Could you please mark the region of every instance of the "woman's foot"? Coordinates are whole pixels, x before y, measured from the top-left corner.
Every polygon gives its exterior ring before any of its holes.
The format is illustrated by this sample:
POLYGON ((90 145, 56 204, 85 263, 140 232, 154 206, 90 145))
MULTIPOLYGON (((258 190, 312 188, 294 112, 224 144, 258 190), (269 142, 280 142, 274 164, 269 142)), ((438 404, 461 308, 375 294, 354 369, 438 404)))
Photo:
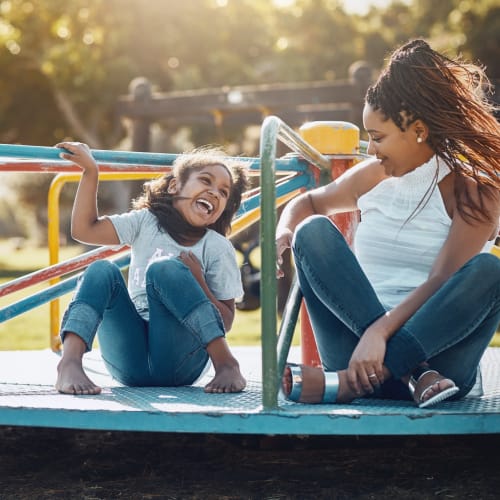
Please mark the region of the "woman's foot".
POLYGON ((204 390, 208 393, 230 393, 241 392, 246 386, 246 380, 242 375, 239 368, 239 365, 236 361, 236 364, 230 364, 219 366, 216 369, 215 377, 205 386, 204 390))
POLYGON ((282 377, 282 391, 287 398, 291 395, 294 384, 300 384, 300 393, 298 396, 297 402, 313 404, 318 403, 348 403, 358 397, 364 396, 363 394, 355 393, 350 387, 347 380, 347 370, 342 370, 335 372, 326 372, 326 378, 330 378, 328 374, 337 374, 333 381, 326 383, 326 391, 327 395, 336 393, 336 398, 332 401, 325 397, 325 371, 321 368, 304 365, 299 366, 300 371, 299 380, 294 380, 291 367, 287 364, 282 377), (328 384, 336 384, 337 387, 333 387, 328 384))
POLYGON ((82 365, 81 360, 75 359, 65 359, 63 357, 57 367, 58 375, 55 386, 58 391, 65 394, 82 395, 93 395, 101 393, 101 388, 93 383, 87 376, 84 371, 82 365))
POLYGON ((420 370, 410 376, 410 389, 413 393, 413 397, 417 405, 422 408, 431 406, 447 399, 457 393, 459 389, 452 380, 443 376, 438 371, 427 369, 425 370, 420 370))

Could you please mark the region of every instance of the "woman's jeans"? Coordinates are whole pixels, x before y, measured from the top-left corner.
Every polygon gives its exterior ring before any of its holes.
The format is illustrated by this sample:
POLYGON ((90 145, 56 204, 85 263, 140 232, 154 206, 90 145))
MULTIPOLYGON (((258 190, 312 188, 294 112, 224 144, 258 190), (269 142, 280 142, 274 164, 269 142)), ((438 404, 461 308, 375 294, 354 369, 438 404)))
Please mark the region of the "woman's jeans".
MULTIPOLYGON (((498 326, 500 318, 500 259, 491 254, 482 253, 474 257, 445 282, 388 341, 384 363, 392 375, 391 379, 383 384, 376 396, 397 399, 410 398, 409 390, 399 379, 409 374, 424 360, 434 369, 455 381, 460 390, 455 398, 465 396, 474 385, 480 360, 498 326)), ((353 351, 367 327, 386 312, 342 234, 326 216, 314 216, 305 220, 296 230, 293 247, 299 285, 304 297, 324 370, 335 371, 347 368, 353 351)))
POLYGON ((163 258, 150 264, 146 273, 146 289, 149 306, 149 321, 143 319, 134 306, 119 268, 109 261, 102 260, 92 263, 83 274, 74 297, 63 317, 61 335, 64 342, 65 333, 72 332, 82 338, 90 351, 96 332, 103 359, 111 375, 121 383, 131 386, 176 386, 192 384, 200 375, 209 358, 205 348, 211 341, 225 334, 221 315, 197 282, 188 267, 177 259, 163 258))

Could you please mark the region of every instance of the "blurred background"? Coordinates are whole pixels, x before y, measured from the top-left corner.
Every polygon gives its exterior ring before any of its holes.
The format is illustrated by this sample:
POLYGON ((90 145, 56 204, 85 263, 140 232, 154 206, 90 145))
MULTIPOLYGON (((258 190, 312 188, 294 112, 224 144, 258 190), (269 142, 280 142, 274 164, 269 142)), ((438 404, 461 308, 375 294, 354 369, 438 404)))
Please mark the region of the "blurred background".
MULTIPOLYGON (((132 149, 130 122, 119 112, 118 101, 130 92, 131 82, 144 78, 152 92, 171 92, 258 84, 324 82, 347 79, 352 63, 364 60, 377 74, 390 50, 412 38, 425 36, 435 48, 452 56, 459 54, 485 65, 491 80, 500 79, 500 5, 498 0, 343 0, 70 0, 2 0, 0 9, 0 142, 50 146, 66 138, 85 142, 95 149, 132 149)), ((52 175, 2 174, 0 185, 0 238, 18 237, 45 244, 46 191, 52 175)), ((222 143, 233 155, 257 155, 258 129, 255 123, 239 123, 226 126, 218 120, 176 123, 170 116, 151 125, 149 150, 175 153, 208 143, 222 143)), ((123 210, 123 187, 105 187, 111 192, 102 192, 102 209, 123 210)), ((63 194, 63 202, 70 206, 74 187, 69 186, 63 194)), ((131 188, 125 188, 127 204, 131 188)))

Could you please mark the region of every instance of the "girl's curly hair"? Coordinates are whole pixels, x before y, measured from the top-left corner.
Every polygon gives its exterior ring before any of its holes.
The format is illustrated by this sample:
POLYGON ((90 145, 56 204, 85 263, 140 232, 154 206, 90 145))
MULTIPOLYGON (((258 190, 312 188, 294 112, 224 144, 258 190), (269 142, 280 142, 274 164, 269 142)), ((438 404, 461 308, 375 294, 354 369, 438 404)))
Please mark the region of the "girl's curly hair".
POLYGON ((486 98, 490 85, 483 68, 466 62, 459 58, 451 59, 433 50, 425 40, 417 39, 407 43, 395 51, 376 82, 368 89, 365 99, 366 103, 392 121, 403 131, 412 123, 420 118, 429 128, 428 143, 437 155, 456 173, 454 186, 457 202, 457 208, 462 216, 469 221, 490 219, 484 207, 484 197, 492 195, 493 189, 500 190, 500 125, 494 117, 495 106, 486 98), (466 176, 471 177, 477 182, 479 201, 475 201, 466 187, 466 176))
POLYGON ((226 237, 231 232, 231 222, 241 203, 243 194, 248 187, 248 180, 246 172, 246 166, 244 162, 228 157, 221 149, 211 148, 205 148, 177 156, 173 164, 172 172, 144 184, 143 193, 133 203, 133 209, 148 208, 157 218, 159 227, 166 231, 180 244, 184 244, 193 238, 199 238, 204 234, 205 228, 194 227, 187 222, 173 206, 174 195, 168 193, 168 187, 174 177, 181 186, 185 183, 193 172, 199 171, 209 166, 220 165, 227 169, 231 178, 231 188, 225 209, 216 222, 207 227, 226 237))

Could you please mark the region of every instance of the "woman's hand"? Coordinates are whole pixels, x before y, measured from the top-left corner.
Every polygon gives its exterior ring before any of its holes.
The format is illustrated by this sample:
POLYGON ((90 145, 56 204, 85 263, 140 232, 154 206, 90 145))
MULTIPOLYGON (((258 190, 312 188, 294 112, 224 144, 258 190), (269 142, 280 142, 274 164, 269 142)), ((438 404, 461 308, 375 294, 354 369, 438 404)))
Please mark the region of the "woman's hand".
POLYGON ((81 167, 84 172, 89 171, 98 171, 98 166, 91 154, 90 148, 86 144, 77 142, 62 142, 55 145, 55 147, 64 149, 70 153, 64 152, 60 153, 61 158, 71 161, 81 167))
POLYGON ((383 334, 377 330, 376 325, 372 324, 364 333, 360 340, 351 357, 347 371, 347 379, 352 390, 361 395, 365 393, 372 393, 374 389, 384 382, 383 362, 386 350, 386 341, 383 334))
POLYGON ((281 267, 283 263, 283 254, 286 250, 290 248, 293 237, 293 232, 288 229, 284 229, 278 234, 277 232, 276 239, 277 263, 277 268, 276 275, 278 279, 284 276, 284 273, 281 267))

